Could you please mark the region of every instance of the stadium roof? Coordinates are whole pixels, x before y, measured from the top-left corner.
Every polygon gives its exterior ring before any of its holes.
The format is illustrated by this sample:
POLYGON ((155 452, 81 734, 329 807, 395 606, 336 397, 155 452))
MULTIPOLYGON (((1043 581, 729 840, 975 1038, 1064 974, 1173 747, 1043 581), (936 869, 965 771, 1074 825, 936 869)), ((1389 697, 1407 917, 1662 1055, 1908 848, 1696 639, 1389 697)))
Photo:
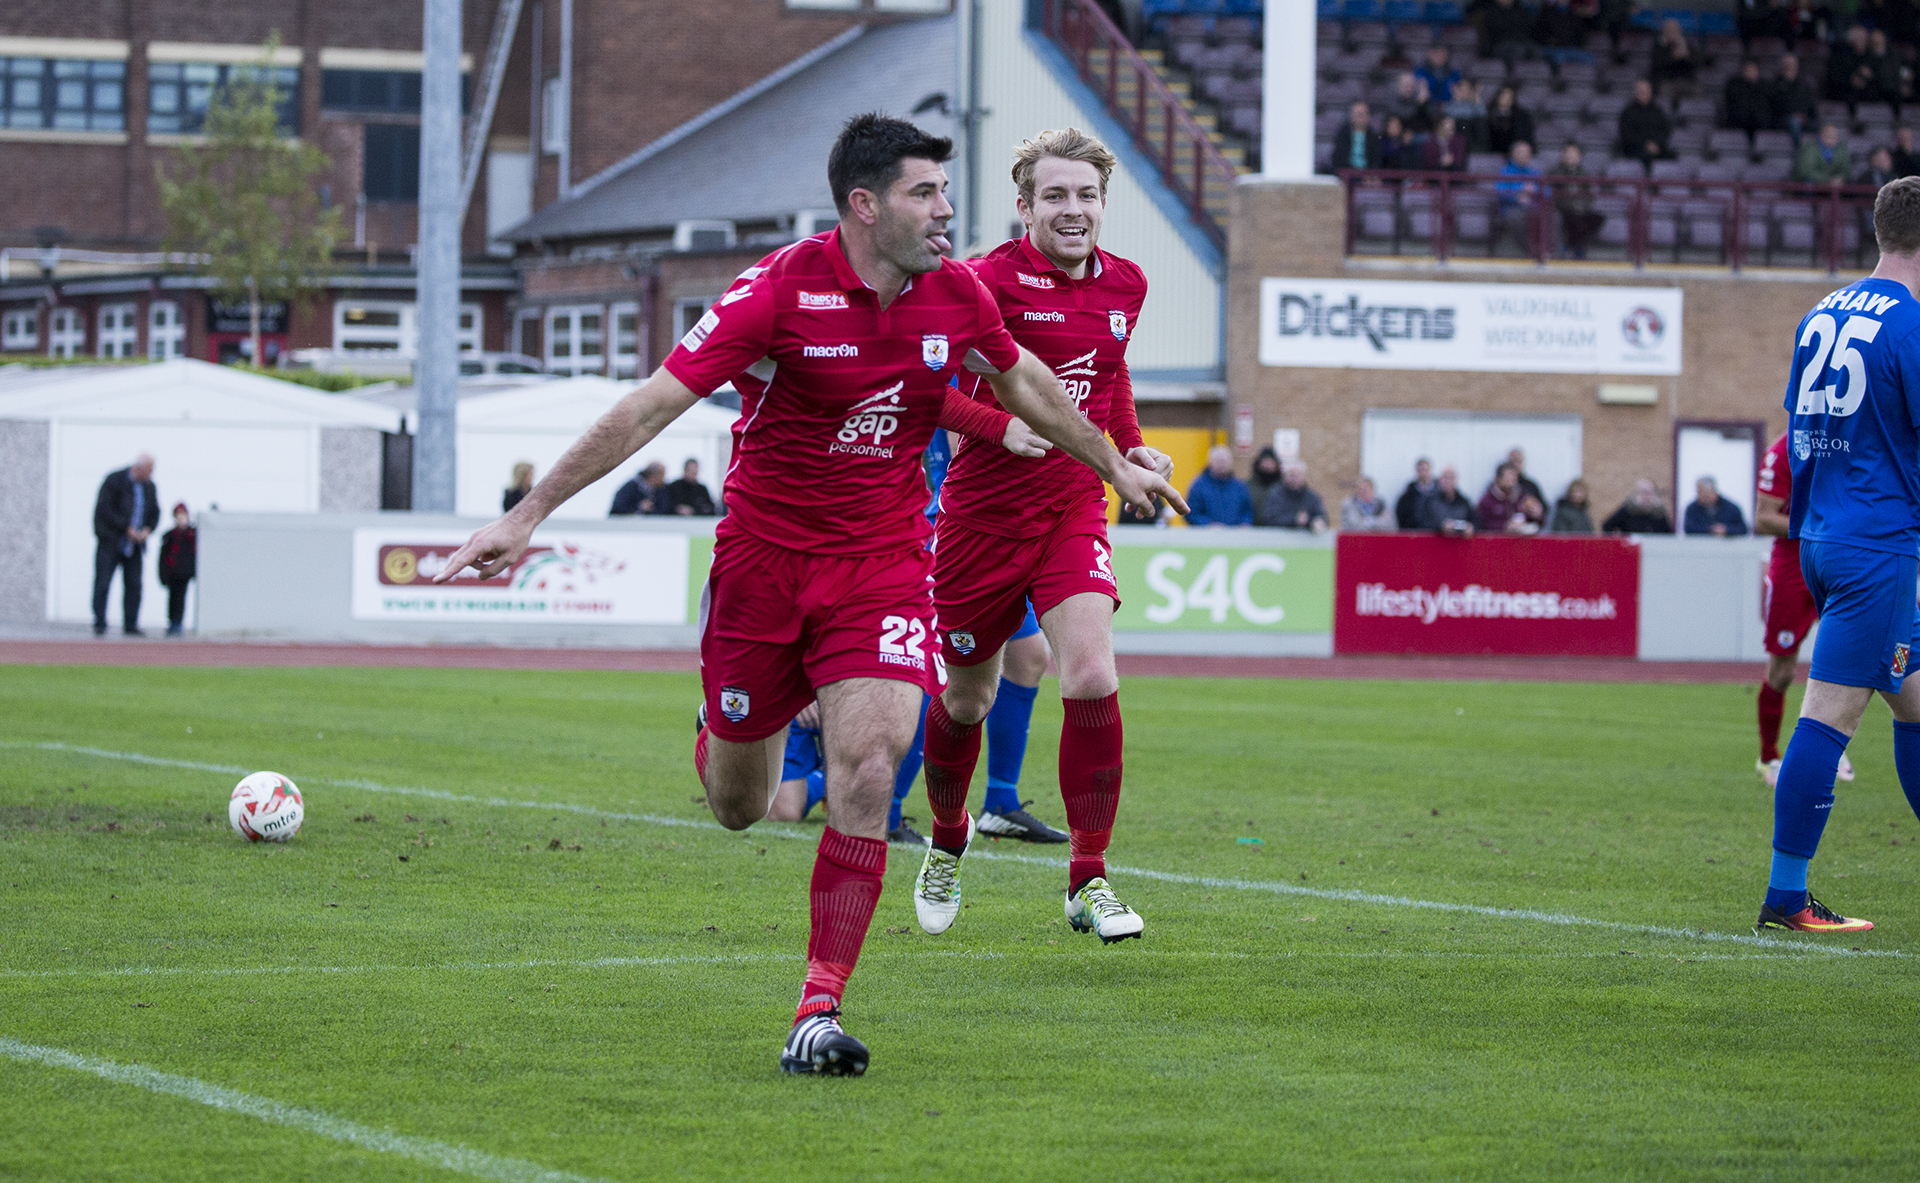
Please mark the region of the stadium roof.
POLYGON ((27 368, 10 366, 0 371, 0 420, 176 424, 186 423, 247 424, 257 426, 297 424, 327 427, 372 427, 391 432, 398 428, 399 412, 347 395, 328 394, 300 385, 198 360, 185 358, 144 365, 27 368))
POLYGON ((858 26, 577 186, 573 198, 548 206, 501 237, 516 241, 586 238, 669 229, 685 219, 760 221, 833 205, 825 174, 826 154, 845 119, 873 110, 911 119, 935 134, 955 134, 956 18, 947 16, 870 28, 858 26))

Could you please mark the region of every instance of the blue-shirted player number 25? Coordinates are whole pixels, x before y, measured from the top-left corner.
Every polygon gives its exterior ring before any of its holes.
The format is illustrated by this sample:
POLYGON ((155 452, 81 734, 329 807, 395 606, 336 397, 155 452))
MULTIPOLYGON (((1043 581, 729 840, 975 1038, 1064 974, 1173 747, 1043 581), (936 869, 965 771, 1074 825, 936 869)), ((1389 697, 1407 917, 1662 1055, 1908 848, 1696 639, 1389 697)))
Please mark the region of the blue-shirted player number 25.
POLYGON ((1868 389, 1866 361, 1852 344, 1873 342, 1883 323, 1867 316, 1851 315, 1843 326, 1837 326, 1833 315, 1821 312, 1809 320, 1799 342, 1801 349, 1814 343, 1815 349, 1801 372, 1795 413, 1802 415, 1825 413, 1842 417, 1854 414, 1865 399, 1868 389), (1829 385, 1815 386, 1827 373, 1834 373, 1837 379, 1829 385), (1843 371, 1845 375, 1844 394, 1836 375, 1843 371), (1829 368, 1830 355, 1834 365, 1829 368))

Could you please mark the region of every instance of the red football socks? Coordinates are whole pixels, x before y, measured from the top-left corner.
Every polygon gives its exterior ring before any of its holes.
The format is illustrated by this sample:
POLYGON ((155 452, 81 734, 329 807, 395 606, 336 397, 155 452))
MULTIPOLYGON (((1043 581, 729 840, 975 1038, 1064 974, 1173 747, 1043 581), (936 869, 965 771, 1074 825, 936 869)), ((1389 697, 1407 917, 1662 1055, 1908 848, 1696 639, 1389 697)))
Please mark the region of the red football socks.
POLYGON ((705 778, 708 761, 708 740, 709 732, 707 728, 702 727, 697 735, 694 751, 694 760, 697 776, 704 787, 705 778))
POLYGON ((1099 699, 1062 699, 1065 715, 1059 752, 1059 776, 1070 836, 1069 890, 1076 888, 1089 879, 1105 875, 1104 855, 1108 845, 1122 783, 1123 732, 1116 693, 1099 699))
POLYGON ((845 835, 828 826, 821 836, 810 886, 811 931, 807 949, 808 969, 795 1021, 812 1014, 838 1008, 848 978, 855 966, 881 892, 886 860, 885 841, 845 835))
POLYGON ((927 711, 924 746, 924 774, 933 820, 931 840, 934 845, 955 854, 964 851, 967 841, 966 798, 981 746, 981 724, 960 724, 951 719, 940 696, 931 698, 927 711))
POLYGON ((1784 711, 1784 693, 1763 682, 1758 693, 1758 721, 1761 749, 1761 762, 1768 763, 1780 758, 1779 739, 1784 711))

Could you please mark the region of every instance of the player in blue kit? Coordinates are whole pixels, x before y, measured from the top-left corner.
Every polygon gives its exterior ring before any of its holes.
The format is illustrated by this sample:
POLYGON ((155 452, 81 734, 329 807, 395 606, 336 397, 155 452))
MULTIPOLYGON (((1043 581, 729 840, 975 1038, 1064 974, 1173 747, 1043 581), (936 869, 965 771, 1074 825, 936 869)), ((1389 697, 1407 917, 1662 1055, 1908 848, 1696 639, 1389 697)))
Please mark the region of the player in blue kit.
POLYGON ((1904 677, 1920 633, 1916 596, 1920 549, 1920 178, 1904 178, 1882 187, 1874 204, 1874 226, 1882 257, 1872 275, 1827 296, 1801 320, 1787 394, 1792 484, 1789 536, 1799 540, 1802 570, 1821 617, 1800 719, 1788 745, 1776 785, 1773 857, 1768 890, 1755 929, 1858 933, 1874 927, 1869 921, 1840 916, 1810 895, 1807 870, 1831 810, 1837 766, 1875 690, 1893 710, 1895 767, 1909 802, 1920 814, 1920 681, 1904 677))

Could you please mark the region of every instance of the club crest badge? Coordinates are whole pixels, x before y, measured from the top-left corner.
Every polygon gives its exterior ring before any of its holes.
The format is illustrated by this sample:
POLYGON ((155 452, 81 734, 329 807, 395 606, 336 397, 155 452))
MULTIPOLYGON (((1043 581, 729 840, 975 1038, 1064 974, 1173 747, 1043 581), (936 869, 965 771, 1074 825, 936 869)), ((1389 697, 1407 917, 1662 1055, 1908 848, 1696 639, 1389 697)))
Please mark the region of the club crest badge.
POLYGON ((976 641, 973 633, 965 630, 950 630, 947 635, 950 642, 957 653, 963 656, 969 655, 976 649, 976 641))
POLYGON ((1907 671, 1909 647, 1906 643, 1895 645, 1891 671, 1894 677, 1904 677, 1907 671))
POLYGON ((1803 461, 1810 457, 1812 450, 1809 430, 1796 429, 1792 431, 1791 446, 1795 459, 1803 461))
POLYGON ((928 334, 923 336, 923 361, 929 368, 937 371, 946 367, 949 359, 949 338, 942 334, 928 334))
POLYGON ((750 709, 750 696, 746 690, 734 687, 724 687, 720 693, 719 702, 721 714, 731 722, 740 723, 748 716, 750 709))
POLYGON ((1126 340, 1128 330, 1125 312, 1118 310, 1110 310, 1109 315, 1109 327, 1114 337, 1119 340, 1126 340))

